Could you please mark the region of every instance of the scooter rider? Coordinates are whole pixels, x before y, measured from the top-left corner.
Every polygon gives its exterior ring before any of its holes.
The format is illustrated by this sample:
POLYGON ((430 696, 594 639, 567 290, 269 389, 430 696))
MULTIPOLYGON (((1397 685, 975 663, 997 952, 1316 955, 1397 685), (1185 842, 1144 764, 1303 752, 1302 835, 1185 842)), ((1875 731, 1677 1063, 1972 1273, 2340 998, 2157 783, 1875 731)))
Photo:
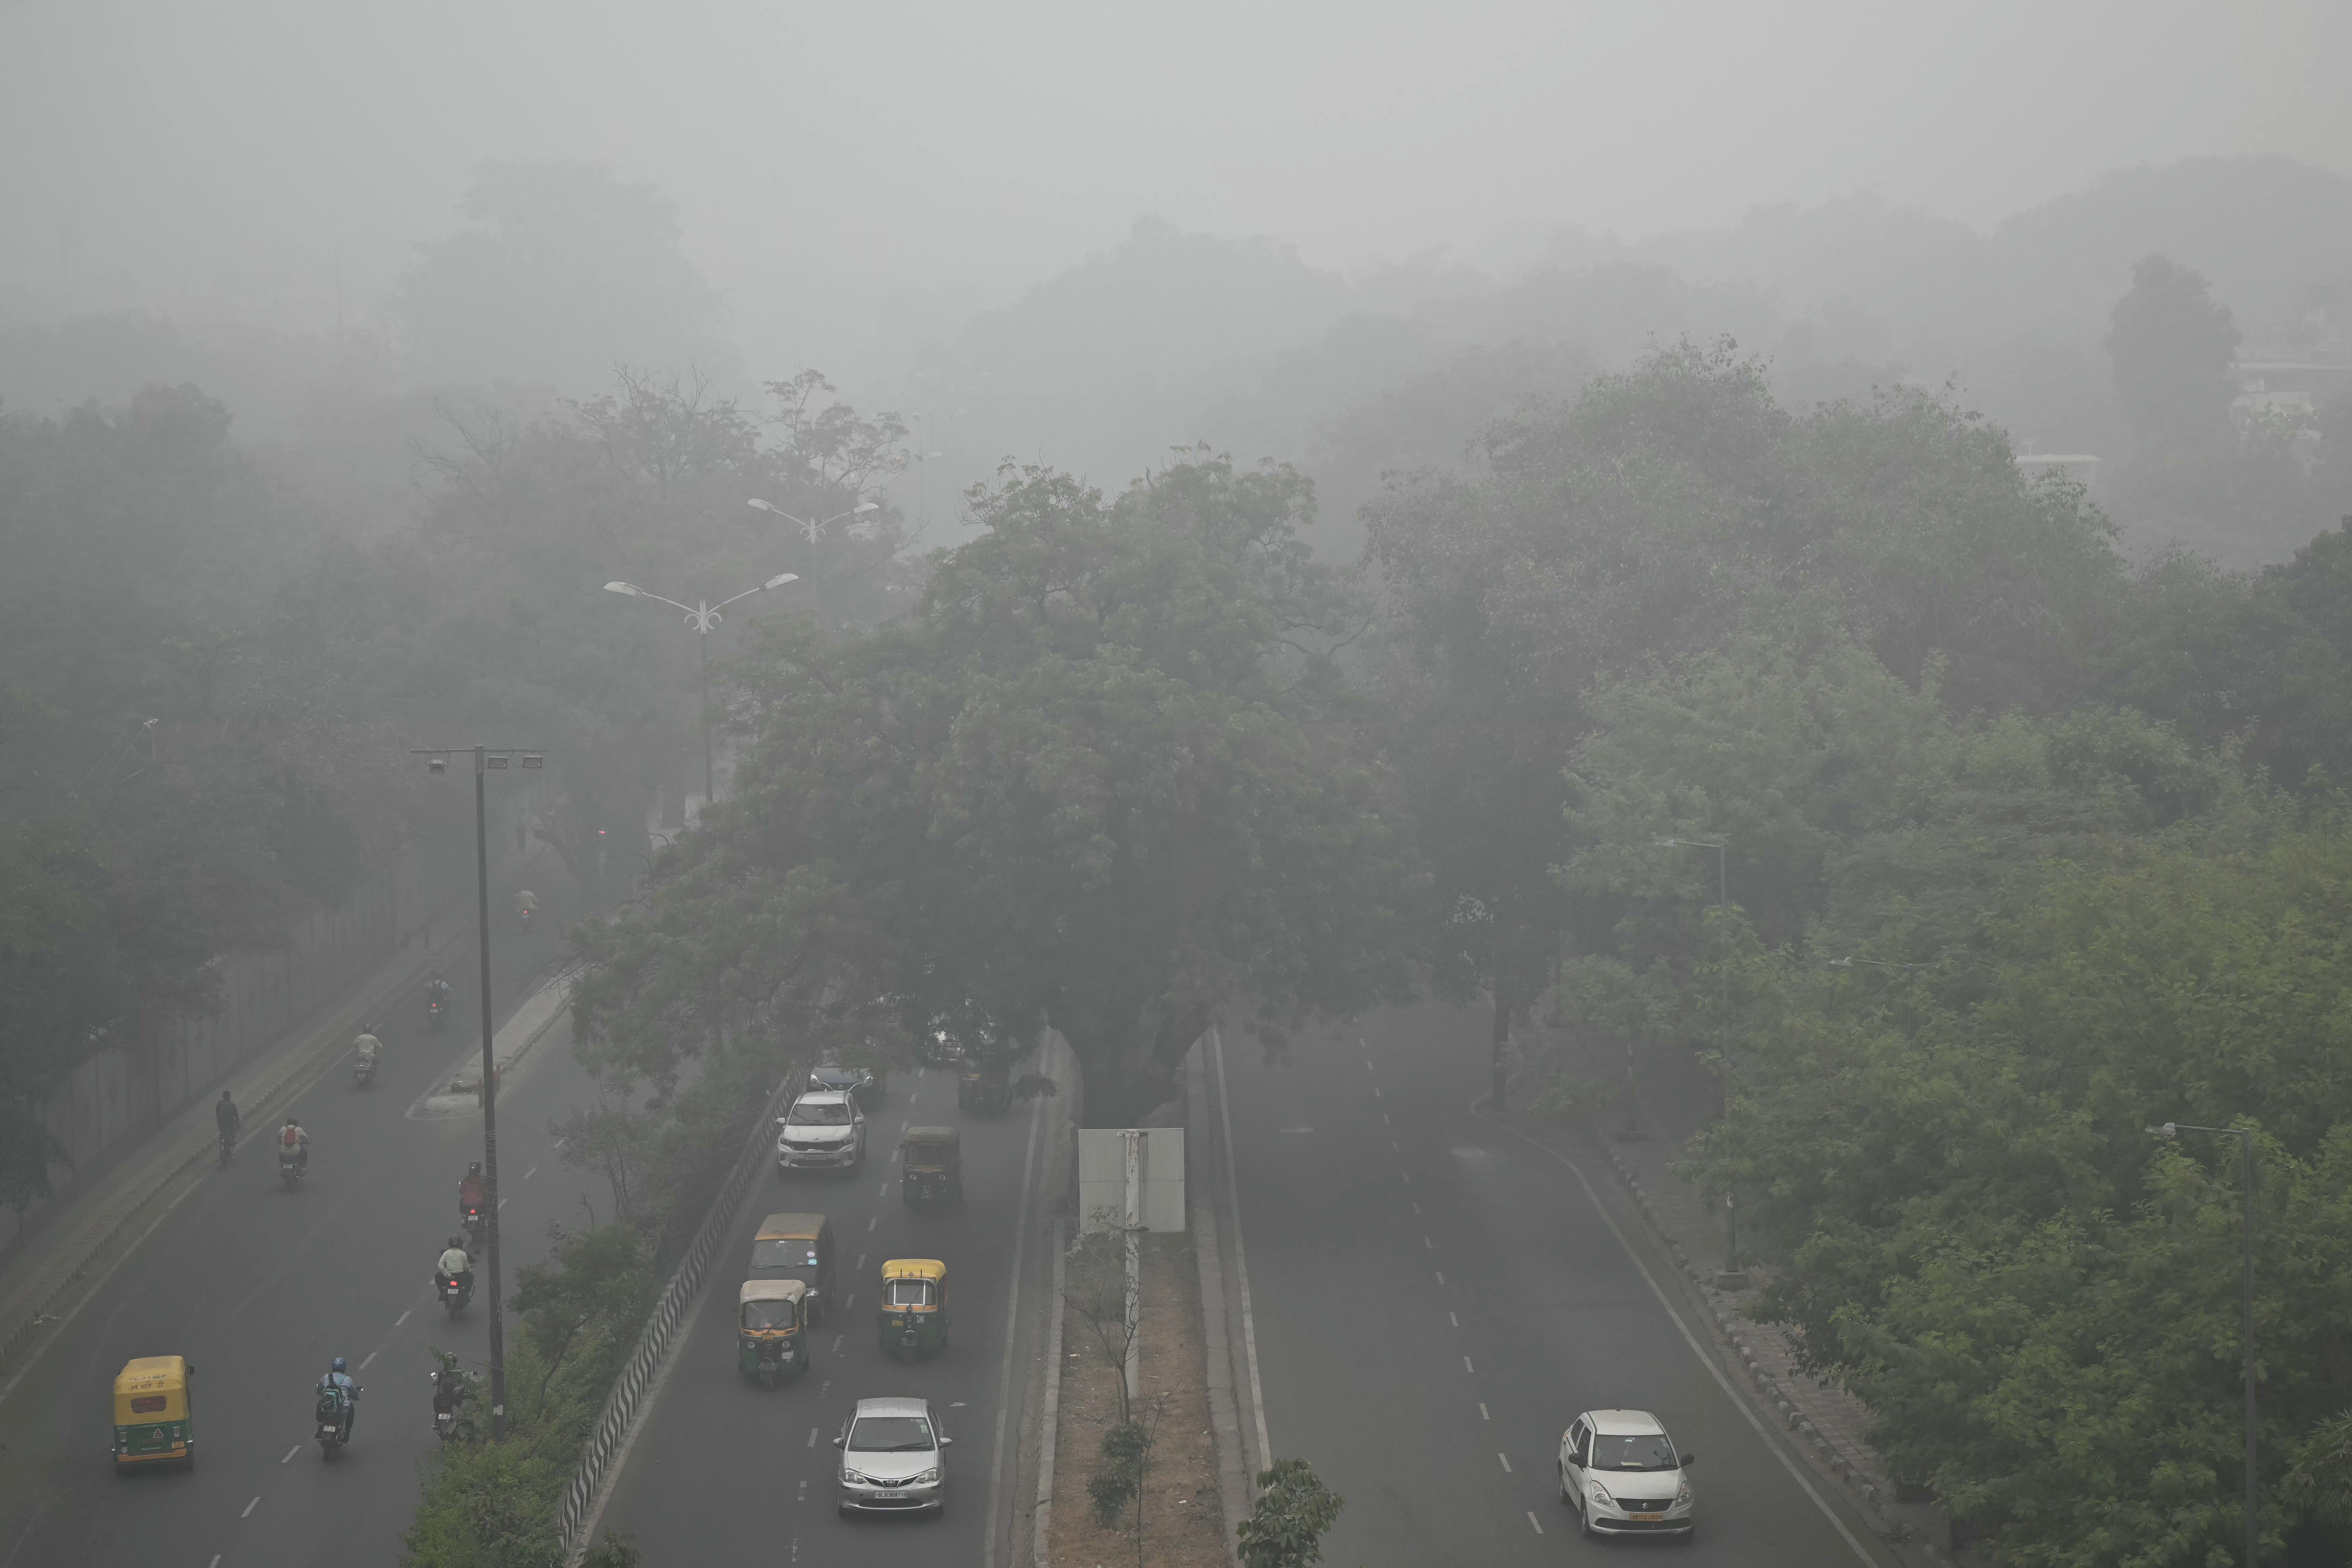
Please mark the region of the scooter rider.
POLYGON ((485 1199, 481 1162, 469 1163, 466 1175, 461 1179, 459 1194, 461 1219, 470 1225, 482 1215, 485 1199))
POLYGON ((533 920, 538 904, 538 900, 534 892, 524 889, 517 893, 517 906, 520 921, 527 925, 533 920))
POLYGON ((281 1160, 291 1159, 298 1167, 307 1170, 309 1142, 307 1133, 300 1126, 296 1117, 289 1113, 278 1131, 278 1149, 281 1160))
POLYGON ((348 1443, 355 1419, 356 1403, 362 1389, 347 1373, 345 1358, 339 1355, 332 1358, 331 1370, 320 1379, 316 1391, 322 1396, 333 1392, 341 1394, 341 1420, 342 1439, 348 1443))
POLYGON ((426 996, 428 1006, 437 1002, 445 1011, 453 1008, 454 997, 453 988, 436 967, 426 984, 426 996))
POLYGON ((219 1132, 221 1161, 225 1165, 232 1156, 241 1124, 241 1114, 233 1100, 230 1090, 225 1088, 215 1106, 215 1116, 219 1132))
POLYGON ((358 1058, 370 1072, 373 1070, 382 1048, 381 1043, 370 1026, 363 1025, 355 1040, 358 1058))
POLYGON ((437 1260, 436 1284, 444 1277, 456 1279, 464 1291, 470 1292, 474 1280, 470 1257, 466 1249, 464 1237, 453 1236, 448 1238, 446 1247, 437 1260))

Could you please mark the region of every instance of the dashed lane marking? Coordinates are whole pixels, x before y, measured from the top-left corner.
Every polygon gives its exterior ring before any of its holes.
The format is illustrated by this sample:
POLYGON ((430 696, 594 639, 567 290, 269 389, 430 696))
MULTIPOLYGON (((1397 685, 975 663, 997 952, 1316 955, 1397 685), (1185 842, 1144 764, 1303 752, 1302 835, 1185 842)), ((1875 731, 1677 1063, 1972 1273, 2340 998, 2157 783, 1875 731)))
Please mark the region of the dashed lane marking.
POLYGON ((240 1519, 248 1517, 261 1500, 257 1494, 247 1504, 239 1515, 240 1519))
POLYGON ((1449 1310, 1448 1315, 1450 1323, 1455 1328, 1459 1328, 1458 1317, 1454 1311, 1449 1310))
POLYGON ((1531 1510, 1528 1510, 1527 1516, 1536 1533, 1540 1536, 1545 1533, 1539 1521, 1531 1510))
POLYGON ((1381 1091, 1379 1086, 1375 1085, 1372 1089, 1376 1099, 1382 1098, 1381 1091))
POLYGON ((1486 1405, 1484 1402, 1480 1402, 1478 1406, 1481 1412, 1482 1420, 1491 1421, 1491 1417, 1486 1405))
POLYGON ((869 1217, 868 1227, 869 1234, 876 1228, 877 1217, 869 1217))
POLYGON ((805 1447, 813 1448, 818 1436, 818 1427, 812 1426, 805 1447))
POLYGON ((281 1459, 281 1465, 290 1462, 292 1458, 300 1451, 301 1444, 297 1444, 289 1448, 281 1459))
POLYGON ((369 1354, 360 1364, 358 1370, 364 1371, 380 1352, 372 1351, 369 1354))
POLYGON ((1424 1237, 1424 1246, 1425 1249, 1433 1250, 1433 1242, 1431 1237, 1425 1235, 1424 1237))
POLYGON ((867 1255, 860 1254, 855 1266, 856 1270, 861 1271, 865 1268, 867 1255))
POLYGON ((534 1176, 539 1166, 535 1165, 527 1171, 523 1179, 528 1180, 534 1176))
POLYGON ((1465 1355, 1462 1358, 1465 1372, 1475 1376, 1475 1369, 1472 1364, 1471 1358, 1465 1355))
POLYGON ((1498 1451, 1497 1458, 1506 1473, 1514 1473, 1507 1455, 1498 1451))
POLYGON ((1443 1276, 1442 1271, 1434 1271, 1436 1281, 1441 1287, 1444 1286, 1445 1282, 1443 1276))
POLYGON ((404 1325, 413 1312, 413 1309, 404 1311, 400 1318, 395 1321, 394 1329, 404 1325))

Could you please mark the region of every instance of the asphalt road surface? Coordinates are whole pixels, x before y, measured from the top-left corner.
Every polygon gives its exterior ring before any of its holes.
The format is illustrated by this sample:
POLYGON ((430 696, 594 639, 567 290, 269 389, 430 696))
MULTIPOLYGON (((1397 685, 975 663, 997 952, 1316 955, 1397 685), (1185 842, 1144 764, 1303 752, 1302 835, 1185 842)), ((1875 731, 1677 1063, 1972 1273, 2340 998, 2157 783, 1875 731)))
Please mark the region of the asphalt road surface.
MULTIPOLYGON (((1883 1561, 1860 1521, 1817 1480, 1818 1503, 1697 1353, 1569 1168, 1470 1111, 1486 1085, 1487 1017, 1431 1006, 1379 1014, 1342 1038, 1298 1042, 1286 1063, 1268 1066, 1254 1046, 1230 1039, 1223 1047, 1265 1415, 1274 1453, 1307 1458, 1347 1505, 1324 1550, 1326 1561, 1367 1568, 1483 1568, 1609 1560, 1664 1550, 1678 1563, 1761 1568, 1850 1568, 1883 1561), (1698 1462, 1691 1473, 1700 1521, 1690 1542, 1578 1539, 1574 1510, 1560 1499, 1556 1457, 1562 1431, 1581 1409, 1646 1408, 1698 1462)), ((1690 1310, 1628 1216, 1617 1223, 1686 1320, 1690 1310)))
MULTIPOLYGON (((465 1051, 479 1051, 478 1024, 426 1032, 421 992, 376 1027, 385 1045, 374 1086, 356 1090, 345 1058, 303 1094, 294 1110, 313 1140, 309 1177, 296 1192, 282 1190, 264 1128, 254 1128, 232 1167, 213 1173, 112 1277, 0 1407, 1 1461, 14 1475, 0 1512, 0 1565, 9 1568, 144 1565, 394 1568, 419 1495, 419 1464, 432 1448, 428 1344, 454 1351, 478 1370, 487 1356, 487 1277, 478 1268, 476 1300, 452 1322, 435 1302, 430 1272, 446 1237, 457 1232, 457 1182, 481 1149, 479 1115, 418 1121, 405 1112, 465 1051), (110 1457, 112 1378, 128 1358, 166 1352, 191 1360, 198 1459, 193 1469, 114 1476, 110 1457), (364 1386, 351 1445, 329 1463, 311 1441, 312 1385, 339 1352, 364 1386)), ((583 1190, 603 1209, 610 1198, 557 1162, 548 1124, 593 1096, 559 1024, 517 1070, 499 1100, 502 1247, 509 1292, 516 1267, 546 1255, 548 1222, 583 1223, 583 1190)), ((513 926, 510 902, 494 901, 494 999, 501 1024, 558 952, 573 901, 544 891, 537 931, 524 937, 513 926)), ((478 1020, 478 966, 470 944, 446 963, 460 1020, 478 1020)))
POLYGON ((893 1077, 885 1101, 869 1113, 869 1152, 862 1172, 769 1175, 752 1191, 651 1411, 642 1419, 600 1525, 635 1535, 649 1563, 707 1563, 986 1568, 1003 1563, 1023 1396, 1034 1348, 1008 1344, 1007 1322, 1016 1264, 1025 1278, 1019 1320, 1032 1320, 1046 1245, 1034 1190, 1039 1163, 1036 1101, 992 1121, 958 1113, 953 1072, 934 1069, 893 1077), (761 1218, 776 1211, 826 1213, 836 1230, 839 1304, 817 1335, 814 1365, 804 1379, 764 1392, 738 1374, 734 1330, 737 1289, 761 1218), (835 1507, 838 1452, 830 1444, 858 1399, 897 1395, 929 1399, 954 1444, 946 1452, 947 1501, 938 1516, 842 1518, 835 1507), (878 1348, 875 1313, 879 1267, 887 1258, 937 1258, 949 1267, 950 1348, 909 1365, 887 1358, 878 1348), (960 1208, 908 1212, 899 1196, 893 1152, 908 1123, 958 1125, 962 1130, 966 1197, 960 1208))

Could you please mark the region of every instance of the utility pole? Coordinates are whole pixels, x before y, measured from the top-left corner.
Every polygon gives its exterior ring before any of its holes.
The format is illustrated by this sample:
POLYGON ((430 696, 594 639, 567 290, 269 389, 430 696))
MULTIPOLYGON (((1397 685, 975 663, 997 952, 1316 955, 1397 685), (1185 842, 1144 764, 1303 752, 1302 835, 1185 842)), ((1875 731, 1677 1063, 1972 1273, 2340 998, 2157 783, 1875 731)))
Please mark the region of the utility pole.
POLYGON ((486 773, 492 769, 504 770, 515 760, 526 771, 543 768, 543 756, 536 750, 476 747, 425 749, 412 754, 425 754, 430 773, 445 774, 449 756, 467 753, 473 758, 477 825, 478 901, 481 1046, 481 1101, 484 1122, 483 1195, 488 1298, 488 1336, 493 1443, 502 1440, 505 1428, 505 1381, 496 1121, 497 1074, 493 1048, 494 1035, 487 844, 486 773))

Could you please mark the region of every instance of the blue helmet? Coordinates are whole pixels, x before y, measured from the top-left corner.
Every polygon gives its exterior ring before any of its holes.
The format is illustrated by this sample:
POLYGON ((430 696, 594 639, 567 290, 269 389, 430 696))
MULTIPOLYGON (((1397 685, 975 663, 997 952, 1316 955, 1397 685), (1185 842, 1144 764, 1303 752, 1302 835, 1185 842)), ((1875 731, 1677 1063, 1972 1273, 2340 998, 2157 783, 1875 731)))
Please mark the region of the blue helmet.
POLYGON ((338 1374, 346 1372, 346 1359, 340 1355, 332 1358, 331 1370, 338 1374))

